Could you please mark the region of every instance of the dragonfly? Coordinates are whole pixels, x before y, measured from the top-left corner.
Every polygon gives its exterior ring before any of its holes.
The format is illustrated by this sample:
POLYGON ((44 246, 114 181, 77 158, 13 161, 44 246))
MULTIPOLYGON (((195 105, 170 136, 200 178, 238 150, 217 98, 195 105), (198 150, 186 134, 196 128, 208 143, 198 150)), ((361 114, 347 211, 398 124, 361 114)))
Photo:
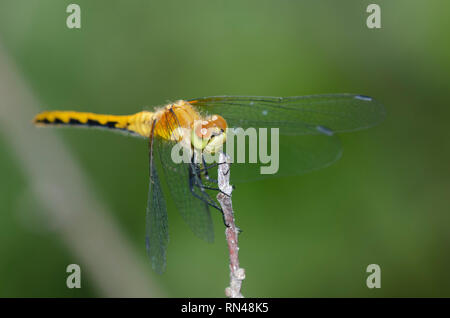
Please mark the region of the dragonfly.
POLYGON ((166 202, 161 184, 164 180, 178 210, 195 235, 209 242, 214 240, 214 232, 210 209, 222 211, 212 196, 212 192, 220 191, 212 173, 219 163, 211 164, 199 158, 196 153, 214 154, 223 150, 231 128, 257 128, 278 129, 280 137, 280 160, 278 173, 262 175, 258 168, 264 164, 259 161, 252 166, 247 164, 232 164, 234 182, 257 180, 263 178, 286 175, 297 175, 330 165, 340 158, 342 148, 336 133, 355 131, 371 127, 381 122, 386 115, 383 105, 371 97, 355 94, 331 94, 288 97, 234 96, 221 96, 203 97, 176 101, 160 107, 156 107, 151 111, 144 110, 131 115, 114 115, 72 111, 44 111, 35 116, 34 123, 38 126, 67 126, 100 128, 148 139, 149 153, 149 187, 146 214, 146 248, 154 270, 159 273, 164 273, 166 265, 166 252, 169 238, 166 202), (190 150, 188 160, 181 162, 174 162, 172 155, 173 146, 181 144, 183 149, 190 150))

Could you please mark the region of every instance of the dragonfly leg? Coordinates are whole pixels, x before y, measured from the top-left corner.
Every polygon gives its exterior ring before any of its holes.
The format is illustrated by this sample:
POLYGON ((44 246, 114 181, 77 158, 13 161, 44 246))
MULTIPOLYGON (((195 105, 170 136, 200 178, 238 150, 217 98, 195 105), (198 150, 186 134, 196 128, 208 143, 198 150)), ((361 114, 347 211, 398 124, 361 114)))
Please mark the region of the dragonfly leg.
MULTIPOLYGON (((218 184, 218 182, 217 180, 210 177, 208 172, 208 168, 209 169, 213 168, 222 164, 225 164, 226 162, 215 163, 208 166, 204 158, 202 158, 204 168, 197 168, 198 175, 204 172, 204 173, 206 180, 207 180, 213 183, 218 184)), ((233 190, 235 189, 235 185, 231 185, 233 190)), ((229 173, 230 169, 224 174, 226 175, 229 173)), ((221 191, 220 192, 227 195, 227 196, 229 195, 221 191)), ((220 190, 218 189, 210 189, 213 190, 220 190)))
POLYGON ((205 160, 204 156, 202 156, 202 161, 204 168, 204 174, 207 180, 209 180, 208 167, 205 160))
MULTIPOLYGON (((191 193, 197 198, 201 200, 210 206, 220 211, 222 215, 224 224, 227 228, 229 226, 226 221, 225 216, 221 207, 219 207, 217 203, 205 192, 205 189, 218 190, 223 193, 220 189, 213 188, 204 186, 201 180, 201 174, 199 171, 204 169, 199 169, 198 167, 194 162, 194 154, 191 159, 191 164, 189 170, 189 185, 191 193), (201 192, 203 196, 201 196, 194 191, 196 186, 201 192)), ((207 165, 203 157, 203 163, 206 169, 207 165)), ((206 173, 207 175, 207 171, 205 169, 206 173)))
POLYGON ((204 191, 205 187, 202 183, 201 180, 199 180, 197 176, 192 173, 190 173, 189 180, 189 184, 190 190, 194 196, 198 198, 206 203, 222 212, 222 210, 211 198, 208 194, 204 191), (196 187, 201 191, 202 195, 203 196, 199 196, 201 195, 195 192, 195 187, 196 187))
POLYGON ((189 182, 190 192, 191 190, 192 195, 202 201, 206 204, 216 209, 221 212, 224 224, 226 227, 230 227, 229 226, 226 221, 225 216, 222 209, 214 202, 204 190, 204 186, 200 183, 199 185, 195 180, 196 176, 192 173, 190 173, 189 182), (203 196, 195 192, 195 187, 199 188, 203 196))
MULTIPOLYGON (((228 194, 224 192, 219 188, 215 187, 211 187, 204 185, 201 181, 201 173, 198 173, 197 176, 200 176, 200 178, 199 182, 195 184, 196 186, 200 188, 209 190, 218 191, 223 194, 229 196, 228 194)), ((218 184, 218 181, 209 177, 208 170, 207 172, 208 167, 204 159, 203 157, 203 166, 206 168, 200 169, 198 167, 197 172, 204 170, 204 175, 207 181, 218 184)))
POLYGON ((229 197, 230 195, 222 191, 221 189, 213 187, 206 186, 202 184, 201 185, 197 184, 193 185, 196 186, 200 188, 214 191, 217 191, 229 197))
POLYGON ((221 208, 214 202, 204 190, 205 188, 208 189, 205 186, 196 184, 193 184, 191 191, 194 191, 193 194, 209 205, 213 207, 221 212, 223 212, 221 208), (204 195, 203 197, 196 193, 195 192, 194 187, 197 187, 204 195))
MULTIPOLYGON (((226 221, 225 216, 222 209, 213 201, 209 198, 209 200, 201 196, 195 192, 194 187, 196 186, 200 188, 201 190, 201 186, 192 184, 192 185, 190 188, 190 190, 193 196, 204 202, 206 204, 216 209, 221 212, 224 224, 226 227, 230 227, 229 226, 226 221)), ((207 194, 204 192, 203 192, 203 193, 207 194)))
MULTIPOLYGON (((220 162, 222 163, 216 163, 209 165, 209 166, 204 163, 205 167, 206 168, 202 168, 197 171, 202 172, 206 169, 211 169, 222 164, 225 164, 225 162, 220 162)), ((228 172, 227 173, 228 175, 228 172)))
POLYGON ((218 163, 213 164, 209 166, 207 164, 204 157, 202 157, 202 161, 203 165, 204 168, 200 168, 198 169, 198 173, 199 175, 203 172, 206 179, 207 180, 213 183, 218 184, 218 182, 217 180, 210 177, 208 171, 208 169, 211 169, 218 165, 218 163))

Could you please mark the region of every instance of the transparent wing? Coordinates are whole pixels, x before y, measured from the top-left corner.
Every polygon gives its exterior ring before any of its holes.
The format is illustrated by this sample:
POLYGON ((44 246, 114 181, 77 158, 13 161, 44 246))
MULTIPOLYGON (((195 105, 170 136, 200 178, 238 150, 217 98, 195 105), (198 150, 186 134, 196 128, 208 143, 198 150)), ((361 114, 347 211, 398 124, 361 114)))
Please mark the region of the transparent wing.
MULTIPOLYGON (((291 136, 279 136, 278 148, 271 144, 276 140, 276 136, 269 134, 269 150, 261 149, 260 144, 251 147, 249 138, 246 141, 245 163, 238 159, 236 143, 234 145, 234 151, 231 151, 230 143, 226 145, 225 152, 233 158, 233 163, 231 167, 231 182, 235 183, 259 180, 275 177, 299 175, 331 165, 341 157, 342 149, 338 136, 321 134, 317 135, 291 136), (255 161, 250 159, 249 150, 253 147, 258 155, 255 161), (261 151, 268 156, 261 156, 261 151)), ((239 142, 236 138, 235 142, 239 142)))
MULTIPOLYGON (((192 163, 184 162, 178 163, 173 160, 171 155, 173 148, 177 143, 159 138, 155 138, 155 150, 159 156, 166 183, 177 208, 183 218, 195 235, 209 242, 214 241, 214 233, 212 220, 208 206, 201 198, 210 199, 208 195, 198 187, 194 188, 191 183, 191 175, 193 167, 192 163)), ((177 127, 177 121, 175 117, 169 118, 175 114, 168 115, 168 119, 163 123, 168 126, 163 129, 168 132, 173 132, 175 127, 177 127)))
MULTIPOLYGON (((249 140, 245 141, 246 158, 245 163, 240 163, 238 158, 234 154, 238 152, 236 144, 240 142, 236 138, 233 146, 229 144, 230 135, 228 133, 225 150, 234 160, 231 177, 232 182, 250 181, 278 176, 298 175, 327 166, 339 159, 341 155, 341 144, 334 132, 345 132, 358 130, 371 127, 382 121, 385 116, 384 107, 374 99, 366 96, 353 94, 334 94, 332 95, 318 95, 294 97, 223 96, 205 97, 188 100, 193 106, 201 112, 207 114, 218 114, 224 117, 229 127, 234 128, 240 127, 250 132, 249 128, 265 128, 270 132, 272 128, 279 128, 279 139, 278 148, 270 147, 271 163, 264 163, 260 155, 259 133, 257 144, 250 145, 249 140), (256 163, 249 158, 248 151, 256 148, 257 158, 256 163), (266 171, 266 175, 262 173, 261 168, 266 171), (278 149, 278 158, 274 155, 278 149)), ((268 143, 272 141, 270 136, 268 143)))
POLYGON ((146 213, 146 243, 147 251, 151 260, 153 269, 160 274, 164 272, 166 263, 166 251, 169 237, 168 232, 167 210, 158 175, 154 160, 153 152, 154 146, 153 144, 155 139, 152 134, 150 138, 149 163, 150 171, 149 186, 148 201, 146 213))
POLYGON ((265 127, 270 128, 275 127, 280 128, 280 133, 290 135, 321 134, 330 134, 334 132, 345 132, 368 128, 377 124, 382 121, 385 115, 384 107, 373 98, 361 95, 349 94, 334 94, 330 95, 317 95, 294 97, 221 96, 196 98, 188 101, 199 110, 211 114, 219 114, 225 118, 229 127, 265 127))

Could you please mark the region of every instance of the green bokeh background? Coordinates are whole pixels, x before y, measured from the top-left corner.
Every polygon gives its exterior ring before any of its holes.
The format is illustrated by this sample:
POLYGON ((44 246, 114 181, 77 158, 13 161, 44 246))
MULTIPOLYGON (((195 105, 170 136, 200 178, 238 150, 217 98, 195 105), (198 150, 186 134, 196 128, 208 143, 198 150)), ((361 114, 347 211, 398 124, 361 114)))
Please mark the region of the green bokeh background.
MULTIPOLYGON (((388 118, 379 126, 366 131, 342 135, 344 151, 342 159, 331 167, 305 175, 241 184, 232 195, 238 224, 244 231, 240 236, 240 260, 247 273, 243 293, 252 297, 349 297, 450 296, 450 213, 449 205, 450 183, 448 127, 450 67, 449 19, 450 1, 376 1, 382 9, 382 29, 372 31, 366 27, 366 7, 373 1, 237 1, 174 1, 0 0, 0 40, 45 109, 74 109, 95 112, 125 114, 178 99, 212 95, 258 95, 281 96, 350 92, 373 96, 385 104, 388 118), (82 12, 82 30, 71 30, 66 27, 66 6, 72 2, 80 4, 82 12), (382 288, 374 290, 366 287, 366 266, 373 263, 380 264, 382 272, 382 288)), ((17 202, 26 188, 27 180, 10 149, 9 141, 0 135, 0 296, 100 297, 102 293, 88 277, 83 277, 83 289, 67 290, 65 266, 77 262, 55 232, 27 225, 26 218, 39 218, 39 213, 22 213, 17 202)), ((67 143, 92 180, 99 198, 106 202, 126 235, 146 259, 144 232, 148 166, 147 146, 144 141, 98 131, 58 130, 57 134, 67 143)), ((154 279, 173 297, 221 297, 228 281, 228 261, 221 217, 215 213, 216 243, 201 242, 190 231, 173 206, 169 204, 170 241, 166 274, 154 279)), ((30 125, 30 117, 16 125, 30 125)), ((38 220, 31 224, 44 224, 46 220, 38 220)), ((154 275, 148 261, 148 275, 154 275)))

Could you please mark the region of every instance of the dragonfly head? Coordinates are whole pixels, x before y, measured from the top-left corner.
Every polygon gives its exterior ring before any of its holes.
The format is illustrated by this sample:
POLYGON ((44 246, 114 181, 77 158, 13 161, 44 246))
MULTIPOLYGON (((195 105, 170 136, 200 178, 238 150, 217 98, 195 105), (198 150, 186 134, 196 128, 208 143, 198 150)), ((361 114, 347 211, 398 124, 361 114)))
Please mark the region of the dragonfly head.
POLYGON ((213 154, 220 150, 222 146, 226 140, 226 134, 227 124, 225 120, 222 116, 218 115, 212 115, 208 116, 202 120, 195 121, 191 134, 191 142, 194 148, 201 150, 205 152, 213 154))

